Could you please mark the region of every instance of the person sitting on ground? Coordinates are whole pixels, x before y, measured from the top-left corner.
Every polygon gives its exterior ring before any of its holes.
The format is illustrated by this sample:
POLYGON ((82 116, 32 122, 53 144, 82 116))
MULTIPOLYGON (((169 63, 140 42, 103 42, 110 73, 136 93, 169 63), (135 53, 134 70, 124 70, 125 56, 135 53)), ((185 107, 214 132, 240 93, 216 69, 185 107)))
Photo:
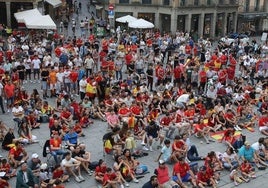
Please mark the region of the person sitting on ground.
POLYGON ((16 168, 27 160, 29 157, 26 151, 23 147, 23 144, 22 143, 17 141, 16 143, 15 141, 15 146, 10 149, 8 156, 9 163, 15 168, 16 168))
POLYGON ((192 144, 188 135, 189 134, 183 134, 182 136, 182 140, 184 141, 187 148, 187 159, 192 162, 192 161, 196 161, 203 160, 204 158, 203 156, 199 156, 199 153, 196 146, 193 144, 192 144))
POLYGON ((38 116, 35 112, 34 110, 30 110, 29 113, 25 118, 25 119, 27 122, 27 123, 31 129, 41 128, 40 127, 41 124, 38 122, 38 116))
POLYGON ((0 122, 0 141, 3 141, 6 134, 7 134, 8 130, 5 124, 1 121, 0 122))
POLYGON ((169 173, 169 169, 166 165, 165 161, 164 161, 160 159, 158 162, 159 165, 157 169, 155 169, 154 173, 157 177, 159 184, 160 187, 171 188, 175 187, 177 184, 177 186, 179 185, 175 182, 171 180, 170 179, 169 173))
POLYGON ((39 177, 39 176, 41 161, 39 158, 38 154, 37 153, 33 153, 30 160, 28 161, 27 162, 28 168, 30 168, 31 169, 33 174, 35 177, 39 177))
POLYGON ((177 162, 178 160, 175 153, 173 152, 172 151, 171 143, 170 140, 166 139, 164 142, 164 146, 162 147, 160 155, 159 155, 157 160, 155 161, 159 161, 161 158, 162 155, 162 159, 165 163, 172 164, 173 162, 177 162))
POLYGON ((150 180, 143 185, 142 188, 158 188, 158 183, 159 185, 158 180, 158 179, 156 175, 154 175, 150 177, 150 180))
POLYGON ((76 121, 74 127, 73 128, 75 132, 80 136, 78 137, 84 137, 85 135, 83 132, 82 126, 81 125, 79 121, 76 121))
POLYGON ((9 129, 5 136, 3 141, 2 142, 2 148, 5 150, 9 151, 13 146, 15 142, 23 140, 20 138, 16 139, 14 135, 14 128, 9 128, 9 129))
POLYGON ((221 160, 223 164, 223 167, 228 170, 232 171, 232 170, 237 168, 240 164, 239 165, 239 160, 237 155, 232 147, 227 147, 226 151, 223 154, 221 160))
POLYGON ((18 127, 19 127, 24 118, 24 108, 23 110, 22 106, 20 106, 18 102, 15 102, 14 105, 13 109, 12 107, 13 120, 18 123, 18 127))
POLYGON ((69 175, 65 174, 64 175, 63 167, 62 169, 61 165, 57 164, 57 166, 56 164, 52 173, 52 179, 57 179, 61 181, 62 183, 67 181, 68 183, 69 179, 69 175))
POLYGON ((216 183, 213 177, 211 177, 211 175, 207 173, 207 171, 205 170, 207 170, 206 166, 201 166, 198 173, 197 174, 197 185, 201 188, 205 188, 207 186, 211 186, 214 188, 218 187, 216 185, 216 183))
POLYGON ((181 188, 186 188, 185 182, 191 182, 196 188, 196 179, 194 174, 190 168, 189 164, 185 162, 184 158, 183 157, 179 157, 181 158, 178 158, 178 162, 173 166, 173 173, 172 180, 176 182, 181 188))
POLYGON ((70 111, 68 111, 66 107, 63 107, 63 108, 60 115, 61 120, 68 125, 72 122, 73 116, 70 111))
POLYGON ((113 188, 117 188, 118 184, 119 184, 121 188, 124 188, 123 182, 121 176, 118 176, 114 171, 113 173, 112 169, 108 167, 105 172, 103 178, 103 182, 102 184, 104 188, 109 187, 113 188))
POLYGON ((266 116, 261 116, 259 119, 258 123, 259 127, 259 131, 266 136, 268 136, 268 117, 266 116))
POLYGON ((259 156, 257 156, 256 152, 253 147, 252 148, 248 141, 246 141, 243 146, 239 149, 239 156, 243 162, 244 161, 246 160, 250 162, 255 163, 256 167, 261 169, 267 167, 268 165, 262 160, 261 160, 259 156))
POLYGON ((89 166, 91 157, 90 152, 83 150, 82 151, 79 145, 76 146, 74 146, 74 150, 72 152, 72 158, 73 158, 81 162, 81 168, 82 166, 84 170, 91 176, 92 174, 91 170, 87 167, 89 166))
POLYGON ((24 187, 26 188, 30 187, 35 188, 39 188, 39 183, 38 179, 34 176, 31 169, 29 167, 28 169, 27 162, 26 164, 25 162, 21 164, 21 169, 18 171, 17 175, 16 184, 16 188, 20 188, 24 187))
POLYGON ((11 188, 11 185, 8 183, 9 182, 1 177, 0 178, 0 187, 5 188, 11 188))
POLYGON ((224 141, 227 146, 231 147, 236 150, 237 150, 243 146, 245 141, 246 141, 246 136, 245 136, 242 134, 238 137, 235 136, 235 132, 236 132, 234 128, 232 127, 229 128, 224 131, 224 134, 221 140, 220 141, 220 142, 224 141))
POLYGON ((188 149, 186 144, 181 138, 179 135, 176 135, 174 140, 172 144, 172 152, 175 156, 177 158, 175 158, 176 163, 179 160, 176 160, 177 159, 181 157, 185 158, 187 155, 187 149, 188 149))
POLYGON ((18 132, 19 136, 22 138, 21 142, 25 144, 30 144, 38 142, 37 138, 34 134, 33 136, 32 133, 29 127, 29 126, 26 121, 23 121, 21 122, 22 124, 19 129, 18 132))
POLYGON ((194 127, 195 131, 194 131, 196 136, 199 137, 200 137, 204 138, 207 144, 209 144, 211 142, 216 142, 211 138, 210 133, 212 129, 212 128, 207 125, 204 120, 205 119, 200 119, 200 122, 199 123, 194 125, 195 129, 194 127))
POLYGON ((68 151, 65 155, 65 158, 62 160, 61 165, 68 174, 69 175, 73 175, 75 177, 75 181, 77 181, 79 183, 85 180, 82 176, 81 173, 80 168, 81 162, 71 157, 71 153, 69 152, 68 151))
POLYGON ((100 183, 102 184, 103 182, 103 178, 107 168, 106 164, 101 158, 98 163, 98 165, 95 170, 95 180, 100 183))
POLYGON ((253 178, 254 180, 256 177, 256 176, 254 168, 249 162, 248 160, 244 160, 241 164, 239 168, 240 171, 243 177, 247 179, 253 178))
POLYGON ((235 169, 231 171, 230 175, 229 175, 231 180, 234 181, 235 186, 237 186, 243 182, 249 182, 249 179, 245 178, 241 175, 240 176, 240 171, 235 169))
POLYGON ((70 149, 72 151, 74 150, 74 146, 79 145, 83 151, 85 148, 85 144, 80 143, 79 138, 78 140, 78 135, 75 131, 73 126, 71 126, 68 133, 66 135, 65 133, 64 139, 69 150, 70 149))
POLYGON ((10 179, 11 178, 15 176, 16 176, 16 169, 11 168, 10 164, 6 161, 8 160, 4 158, 0 160, 0 172, 4 172, 5 174, 2 178, 10 179))
POLYGON ((56 179, 50 179, 49 176, 48 172, 47 165, 48 164, 45 163, 41 164, 40 168, 40 172, 39 176, 40 184, 41 188, 46 188, 52 186, 56 181, 56 179))
POLYGON ((118 115, 115 114, 114 110, 111 110, 110 112, 106 117, 108 125, 108 129, 113 129, 120 126, 120 121, 118 115))

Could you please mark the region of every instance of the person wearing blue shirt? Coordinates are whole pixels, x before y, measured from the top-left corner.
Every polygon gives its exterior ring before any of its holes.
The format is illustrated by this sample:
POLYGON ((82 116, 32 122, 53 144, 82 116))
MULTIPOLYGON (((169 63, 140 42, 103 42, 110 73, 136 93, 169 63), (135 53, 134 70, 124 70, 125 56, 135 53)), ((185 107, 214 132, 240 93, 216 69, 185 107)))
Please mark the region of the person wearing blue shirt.
POLYGON ((247 141, 246 141, 243 146, 239 149, 239 156, 243 161, 247 160, 247 161, 255 163, 258 168, 260 168, 262 166, 268 167, 268 164, 267 164, 257 156, 255 151, 253 147, 251 147, 250 143, 247 141))
POLYGON ((70 129, 68 133, 64 136, 64 139, 68 147, 68 150, 69 148, 72 152, 74 150, 74 146, 75 146, 79 145, 82 150, 86 149, 85 148, 85 145, 80 143, 78 138, 78 134, 75 132, 74 127, 70 127, 70 129))

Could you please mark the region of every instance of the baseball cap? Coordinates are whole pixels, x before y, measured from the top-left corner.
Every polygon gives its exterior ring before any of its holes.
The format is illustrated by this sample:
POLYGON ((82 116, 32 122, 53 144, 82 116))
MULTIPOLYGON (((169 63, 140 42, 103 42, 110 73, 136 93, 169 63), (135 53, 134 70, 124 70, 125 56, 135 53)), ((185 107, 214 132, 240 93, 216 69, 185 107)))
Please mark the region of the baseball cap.
POLYGON ((250 143, 247 141, 245 141, 244 145, 246 146, 250 146, 250 143))
POLYGON ((42 163, 40 167, 41 170, 43 170, 47 169, 47 165, 48 167, 47 163, 42 163))
POLYGON ((35 154, 32 154, 32 158, 36 158, 35 159, 39 157, 37 153, 33 153, 35 154))
POLYGON ((161 159, 159 160, 159 164, 162 164, 160 165, 165 164, 165 161, 161 159))

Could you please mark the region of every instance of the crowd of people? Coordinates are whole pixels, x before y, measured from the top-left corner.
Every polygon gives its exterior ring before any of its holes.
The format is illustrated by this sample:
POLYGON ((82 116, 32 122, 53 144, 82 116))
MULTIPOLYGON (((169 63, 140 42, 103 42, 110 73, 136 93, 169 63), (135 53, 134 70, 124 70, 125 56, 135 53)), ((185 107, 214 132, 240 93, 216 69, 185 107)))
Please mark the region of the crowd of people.
POLYGON ((114 35, 98 39, 91 33, 87 39, 73 37, 63 39, 56 32, 50 40, 46 37, 46 33, 33 31, 27 35, 20 31, 15 31, 7 38, 8 50, 0 52, 0 94, 0 106, 3 114, 12 115, 15 125, 0 123, 0 137, 3 149, 8 151, 8 155, 1 158, 0 167, 1 176, 0 181, 1 187, 10 187, 8 180, 16 175, 16 187, 62 187, 72 176, 76 182, 85 181, 84 174, 91 176, 104 187, 128 187, 130 182, 139 183, 138 177, 147 172, 147 165, 141 165, 137 158, 141 155, 146 156, 147 152, 160 149, 159 156, 153 159, 159 164, 148 182, 138 187, 148 188, 157 187, 164 188, 187 187, 187 182, 191 182, 194 187, 216 186, 220 180, 220 170, 230 170, 230 179, 237 185, 257 177, 254 169, 264 170, 267 166, 268 152, 268 136, 267 63, 268 43, 259 44, 254 40, 250 43, 243 43, 237 40, 230 45, 215 46, 207 39, 192 40, 190 33, 178 32, 174 34, 162 34, 156 30, 122 32, 119 27, 114 35), (113 154, 114 164, 107 164, 101 159, 95 164, 89 151, 91 146, 79 141, 79 137, 87 136, 86 129, 97 121, 107 125, 107 132, 102 139, 95 141, 103 143, 103 149, 106 154, 113 154), (47 124, 50 130, 46 142, 43 155, 51 155, 54 160, 52 169, 45 161, 41 161, 37 153, 30 154, 27 150, 27 145, 40 142, 33 131, 47 124), (199 155, 200 150, 192 140, 196 137, 203 143, 209 144, 216 141, 211 135, 221 131, 224 136, 218 141, 226 145, 226 151, 207 151, 207 156, 199 155), (262 136, 251 145, 245 135, 240 133, 243 129, 262 136), (36 88, 31 92, 24 87, 27 82, 41 86, 42 93, 36 88))

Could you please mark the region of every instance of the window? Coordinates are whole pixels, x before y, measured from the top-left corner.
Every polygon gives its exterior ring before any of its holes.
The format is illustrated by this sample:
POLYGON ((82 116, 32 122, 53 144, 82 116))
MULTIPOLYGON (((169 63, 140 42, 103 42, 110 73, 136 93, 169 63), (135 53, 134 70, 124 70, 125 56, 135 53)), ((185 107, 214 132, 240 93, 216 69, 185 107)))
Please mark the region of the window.
POLYGON ((199 4, 199 0, 194 0, 194 6, 198 6, 199 4))
POLYGON ((170 4, 170 0, 163 0, 163 5, 169 6, 170 4))
POLYGON ((180 0, 180 6, 185 6, 186 4, 186 0, 180 0))
POLYGON ((152 4, 152 0, 142 0, 142 4, 152 4))
POLYGON ((254 11, 259 11, 260 1, 261 0, 255 0, 254 3, 254 11))
POLYGON ((224 0, 219 0, 218 4, 219 2, 219 5, 223 5, 224 4, 224 0))
POLYGON ((212 4, 211 0, 207 0, 207 5, 211 5, 212 4))
POLYGON ((129 4, 129 0, 119 0, 119 4, 129 4))
POLYGON ((246 0, 245 7, 245 12, 249 12, 250 2, 250 0, 246 0))

